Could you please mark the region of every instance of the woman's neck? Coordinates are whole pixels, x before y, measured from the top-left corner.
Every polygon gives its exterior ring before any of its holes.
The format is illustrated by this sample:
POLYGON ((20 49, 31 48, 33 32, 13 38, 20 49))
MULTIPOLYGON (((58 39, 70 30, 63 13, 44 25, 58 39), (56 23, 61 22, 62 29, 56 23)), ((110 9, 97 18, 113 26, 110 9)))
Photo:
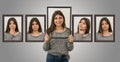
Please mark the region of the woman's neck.
POLYGON ((13 35, 17 34, 16 33, 16 31, 12 29, 11 29, 9 33, 13 35))
POLYGON ((111 33, 107 30, 105 31, 103 31, 103 36, 109 36, 110 34, 111 33))
POLYGON ((63 32, 64 30, 64 28, 60 26, 56 27, 55 31, 58 32, 63 32))
POLYGON ((40 32, 38 31, 33 31, 32 34, 34 36, 39 36, 40 34, 40 32))
POLYGON ((79 30, 79 34, 85 35, 83 34, 85 34, 85 30, 79 30))

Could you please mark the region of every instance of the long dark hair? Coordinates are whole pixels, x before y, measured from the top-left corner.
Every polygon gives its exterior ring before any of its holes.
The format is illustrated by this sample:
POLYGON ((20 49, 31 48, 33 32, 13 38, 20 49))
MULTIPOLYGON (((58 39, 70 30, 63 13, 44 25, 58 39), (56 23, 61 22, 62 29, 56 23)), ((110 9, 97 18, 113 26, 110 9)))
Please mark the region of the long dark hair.
MULTIPOLYGON (((90 29, 90 22, 88 18, 80 18, 82 19, 78 22, 81 23, 82 20, 84 20, 87 26, 87 28, 85 32, 85 34, 88 34, 90 29)), ((77 33, 78 35, 79 31, 79 23, 78 25, 76 34, 77 33)))
POLYGON ((60 10, 57 10, 53 13, 52 18, 51 24, 47 31, 47 34, 49 34, 55 30, 56 26, 54 22, 54 20, 56 15, 61 15, 63 18, 63 22, 62 27, 65 28, 66 26, 65 22, 65 18, 63 14, 60 10))
POLYGON ((100 21, 98 33, 103 33, 102 26, 102 22, 105 21, 106 21, 109 26, 109 27, 108 31, 111 32, 112 32, 112 30, 110 22, 108 19, 109 18, 102 18, 100 21))
POLYGON ((38 19, 36 18, 32 18, 30 22, 28 33, 32 33, 33 32, 32 25, 33 22, 36 22, 39 26, 38 32, 42 32, 42 30, 41 25, 38 19))
POLYGON ((15 31, 15 32, 19 32, 18 26, 17 22, 15 18, 9 18, 8 23, 7 21, 6 31, 4 32, 9 33, 10 31, 10 30, 9 26, 11 21, 13 21, 16 26, 15 31))

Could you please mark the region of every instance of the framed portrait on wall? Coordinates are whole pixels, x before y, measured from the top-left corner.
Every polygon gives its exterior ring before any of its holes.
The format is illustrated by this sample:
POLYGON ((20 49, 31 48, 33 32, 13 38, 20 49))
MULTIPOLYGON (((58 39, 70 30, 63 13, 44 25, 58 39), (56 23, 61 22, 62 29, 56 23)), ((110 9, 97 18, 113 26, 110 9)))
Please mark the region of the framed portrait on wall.
POLYGON ((23 15, 15 14, 17 15, 13 14, 5 14, 1 17, 3 17, 3 42, 23 42, 23 15))
POLYGON ((53 25, 51 23, 53 19, 54 21, 55 16, 58 12, 63 14, 61 15, 64 16, 65 21, 64 19, 66 27, 71 29, 71 11, 72 11, 71 7, 67 6, 69 7, 62 6, 64 7, 56 6, 48 6, 47 9, 47 29, 51 26, 49 25, 53 25))
POLYGON ((41 15, 43 14, 37 15, 38 14, 34 15, 36 14, 32 15, 34 14, 28 14, 24 17, 26 17, 26 42, 43 42, 45 33, 46 31, 46 15, 41 15))
POLYGON ((92 42, 92 15, 90 14, 73 14, 72 17, 72 28, 74 37, 74 41, 77 42, 92 42))
POLYGON ((94 14, 95 20, 95 28, 94 26, 95 30, 95 42, 114 42, 115 40, 115 15, 108 14, 110 15, 102 14, 96 14, 95 16, 94 14))

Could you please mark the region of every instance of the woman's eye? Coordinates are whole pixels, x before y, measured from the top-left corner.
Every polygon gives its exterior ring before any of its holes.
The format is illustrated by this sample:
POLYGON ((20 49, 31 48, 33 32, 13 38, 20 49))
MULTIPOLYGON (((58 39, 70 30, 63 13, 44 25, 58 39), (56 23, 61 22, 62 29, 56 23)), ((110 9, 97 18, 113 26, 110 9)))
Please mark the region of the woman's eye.
POLYGON ((87 23, 82 23, 85 25, 87 23))
POLYGON ((59 17, 59 19, 62 19, 62 17, 59 17))

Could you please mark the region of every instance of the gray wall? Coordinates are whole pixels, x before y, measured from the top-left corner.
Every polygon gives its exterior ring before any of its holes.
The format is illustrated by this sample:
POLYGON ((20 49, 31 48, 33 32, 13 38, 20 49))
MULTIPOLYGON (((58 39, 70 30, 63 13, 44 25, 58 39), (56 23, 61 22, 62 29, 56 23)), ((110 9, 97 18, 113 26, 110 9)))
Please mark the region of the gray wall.
MULTIPOLYGON (((72 8, 72 14, 108 14, 115 14, 116 18, 115 25, 116 30, 115 31, 115 43, 109 42, 75 42, 74 45, 74 50, 70 52, 70 56, 71 56, 70 62, 120 62, 120 40, 119 42, 120 34, 120 17, 120 5, 119 0, 40 0, 35 0, 31 1, 27 0, 0 0, 0 36, 0 62, 45 62, 47 52, 43 51, 42 47, 43 45, 43 43, 41 42, 28 42, 26 43, 24 39, 24 42, 4 43, 2 41, 2 14, 23 14, 25 18, 25 14, 47 14, 47 6, 71 6, 72 8)), ((23 24, 25 27, 25 21, 24 19, 24 24, 23 24)), ((25 28, 23 28, 24 32, 25 34, 25 28)), ((25 39, 25 35, 24 33, 24 37, 25 39)))

